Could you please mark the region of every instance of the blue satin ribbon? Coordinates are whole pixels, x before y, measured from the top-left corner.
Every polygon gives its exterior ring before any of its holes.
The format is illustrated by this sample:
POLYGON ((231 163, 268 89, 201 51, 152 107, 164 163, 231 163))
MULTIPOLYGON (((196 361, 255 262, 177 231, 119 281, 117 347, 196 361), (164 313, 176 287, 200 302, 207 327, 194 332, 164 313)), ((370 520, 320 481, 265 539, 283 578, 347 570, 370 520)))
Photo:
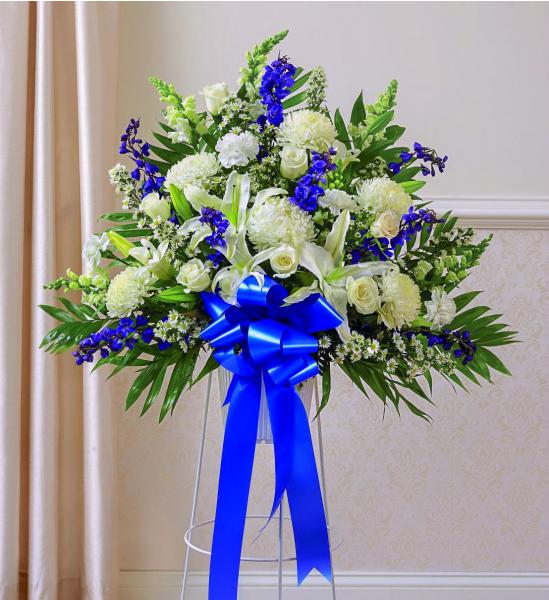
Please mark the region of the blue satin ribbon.
POLYGON ((222 452, 209 579, 209 600, 237 600, 240 561, 257 435, 262 385, 265 389, 273 437, 275 464, 275 489, 271 518, 287 493, 296 549, 298 586, 314 567, 330 581, 331 577, 330 553, 327 526, 307 414, 294 385, 318 374, 318 365, 311 355, 318 350, 317 340, 311 333, 331 329, 341 325, 343 319, 320 294, 313 295, 296 304, 282 305, 288 293, 283 286, 265 275, 263 284, 251 275, 240 284, 237 294, 238 307, 228 304, 215 294, 207 292, 201 293, 205 309, 214 321, 200 333, 214 349, 214 356, 219 364, 234 374, 224 403, 229 405, 222 452))

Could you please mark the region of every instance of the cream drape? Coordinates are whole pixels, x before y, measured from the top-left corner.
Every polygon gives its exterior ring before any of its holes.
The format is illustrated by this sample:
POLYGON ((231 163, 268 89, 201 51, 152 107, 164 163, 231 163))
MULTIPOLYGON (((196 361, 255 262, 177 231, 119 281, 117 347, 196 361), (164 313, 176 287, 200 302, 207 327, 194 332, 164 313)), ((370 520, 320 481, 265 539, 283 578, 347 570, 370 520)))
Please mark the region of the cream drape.
POLYGON ((106 172, 115 157, 116 141, 115 116, 118 8, 115 2, 9 3, 0 4, 0 177, 2 212, 0 222, 0 307, 2 340, 0 351, 0 600, 23 598, 46 600, 100 599, 115 598, 117 578, 115 464, 116 440, 112 405, 102 377, 75 369, 70 356, 52 357, 38 350, 39 342, 53 322, 36 305, 52 302, 52 294, 41 286, 61 274, 68 265, 79 271, 81 242, 97 228, 97 216, 115 207, 106 172))

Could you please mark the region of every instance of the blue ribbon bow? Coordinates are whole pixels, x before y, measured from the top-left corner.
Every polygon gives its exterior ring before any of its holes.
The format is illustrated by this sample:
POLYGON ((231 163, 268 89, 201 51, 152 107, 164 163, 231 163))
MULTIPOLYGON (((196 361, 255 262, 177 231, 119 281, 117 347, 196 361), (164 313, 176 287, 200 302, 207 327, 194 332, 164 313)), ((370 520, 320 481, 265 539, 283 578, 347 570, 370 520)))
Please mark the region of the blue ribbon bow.
POLYGON ((209 600, 236 600, 240 561, 256 443, 262 385, 265 389, 273 437, 275 461, 275 488, 271 518, 287 493, 296 547, 298 586, 314 567, 330 581, 331 577, 330 551, 326 521, 307 414, 294 385, 318 374, 318 365, 311 355, 318 351, 318 342, 311 333, 331 329, 340 325, 343 319, 321 295, 315 294, 296 304, 282 305, 288 291, 266 275, 262 284, 252 275, 241 283, 237 292, 238 307, 225 303, 216 293, 202 292, 204 307, 214 321, 200 333, 214 349, 214 357, 219 364, 234 374, 224 404, 229 404, 221 462, 209 581, 209 600))

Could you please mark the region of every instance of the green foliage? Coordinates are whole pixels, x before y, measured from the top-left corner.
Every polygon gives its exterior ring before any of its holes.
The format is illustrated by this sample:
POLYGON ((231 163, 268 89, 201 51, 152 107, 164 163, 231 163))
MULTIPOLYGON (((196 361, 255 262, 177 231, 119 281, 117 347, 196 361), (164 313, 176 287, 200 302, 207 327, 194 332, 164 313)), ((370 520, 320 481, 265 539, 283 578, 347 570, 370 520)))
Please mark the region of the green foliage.
POLYGON ((367 106, 367 110, 370 115, 380 115, 392 109, 396 106, 396 97, 398 89, 398 84, 397 80, 392 80, 389 84, 387 90, 379 96, 376 102, 367 106))
POLYGON ((256 46, 246 54, 247 66, 242 68, 239 83, 243 86, 244 92, 248 100, 252 102, 256 100, 259 96, 259 88, 263 69, 267 63, 268 56, 275 46, 284 40, 288 34, 288 30, 284 30, 268 38, 256 46))

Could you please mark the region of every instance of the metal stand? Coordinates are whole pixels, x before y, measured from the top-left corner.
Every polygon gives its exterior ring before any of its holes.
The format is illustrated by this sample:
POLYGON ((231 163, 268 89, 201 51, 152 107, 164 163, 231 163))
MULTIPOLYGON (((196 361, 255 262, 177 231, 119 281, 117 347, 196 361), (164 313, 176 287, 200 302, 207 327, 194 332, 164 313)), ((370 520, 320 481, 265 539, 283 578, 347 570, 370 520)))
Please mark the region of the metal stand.
MULTIPOLYGON (((211 555, 211 551, 195 545, 192 541, 193 530, 213 525, 214 519, 196 523, 196 517, 203 460, 212 384, 212 376, 211 372, 208 376, 201 437, 197 464, 190 525, 184 536, 186 551, 181 589, 180 600, 186 600, 187 596, 190 555, 191 550, 206 555, 211 555)), ((283 535, 283 529, 284 521, 291 521, 290 517, 284 515, 284 497, 278 511, 278 551, 277 556, 263 557, 253 557, 245 556, 241 557, 242 562, 254 562, 276 563, 278 570, 278 600, 282 600, 283 588, 283 563, 296 561, 296 556, 284 556, 283 535)), ((320 472, 320 477, 329 537, 332 572, 331 573, 331 584, 332 600, 336 600, 336 592, 333 568, 333 551, 341 545, 341 540, 333 544, 333 533, 329 523, 328 507, 321 419, 319 413, 316 419, 317 426, 320 472)), ((314 384, 315 404, 317 414, 320 405, 317 380, 314 384)), ((248 515, 246 519, 255 519, 266 520, 269 515, 248 515)))

